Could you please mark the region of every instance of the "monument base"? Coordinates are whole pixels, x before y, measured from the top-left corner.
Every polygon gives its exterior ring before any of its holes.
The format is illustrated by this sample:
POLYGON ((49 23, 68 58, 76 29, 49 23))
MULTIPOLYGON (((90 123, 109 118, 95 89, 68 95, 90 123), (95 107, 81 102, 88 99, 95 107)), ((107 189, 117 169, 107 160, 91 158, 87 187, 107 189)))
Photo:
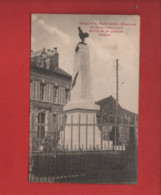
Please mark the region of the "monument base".
POLYGON ((89 110, 75 108, 75 109, 70 110, 66 111, 66 118, 67 116, 66 125, 64 131, 61 132, 61 136, 60 137, 61 143, 60 143, 65 149, 72 150, 90 150, 98 148, 100 148, 101 144, 101 132, 98 127, 97 125, 96 112, 95 110, 89 110))
POLYGON ((105 141, 100 137, 102 136, 101 131, 101 127, 98 127, 97 122, 96 114, 97 110, 81 109, 75 109, 77 108, 70 110, 66 111, 66 125, 64 131, 61 131, 60 138, 60 146, 67 150, 102 150, 109 149, 111 150, 113 145, 112 141, 105 141))

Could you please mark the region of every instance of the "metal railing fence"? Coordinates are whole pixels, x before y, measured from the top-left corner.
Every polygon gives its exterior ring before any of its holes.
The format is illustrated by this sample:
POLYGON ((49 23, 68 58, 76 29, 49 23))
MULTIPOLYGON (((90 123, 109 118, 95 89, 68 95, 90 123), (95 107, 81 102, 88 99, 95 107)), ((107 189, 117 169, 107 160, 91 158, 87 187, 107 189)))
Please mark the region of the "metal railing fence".
POLYGON ((43 137, 40 137, 37 131, 30 131, 30 138, 29 142, 30 146, 29 151, 29 182, 49 182, 84 183, 110 183, 131 184, 135 184, 137 179, 137 120, 134 119, 129 121, 123 118, 117 118, 114 116, 110 116, 107 118, 102 117, 96 119, 94 116, 92 120, 86 114, 86 119, 81 122, 81 115, 78 116, 78 121, 74 123, 73 120, 73 115, 71 115, 71 122, 65 124, 61 131, 56 130, 48 132, 45 132, 43 137))

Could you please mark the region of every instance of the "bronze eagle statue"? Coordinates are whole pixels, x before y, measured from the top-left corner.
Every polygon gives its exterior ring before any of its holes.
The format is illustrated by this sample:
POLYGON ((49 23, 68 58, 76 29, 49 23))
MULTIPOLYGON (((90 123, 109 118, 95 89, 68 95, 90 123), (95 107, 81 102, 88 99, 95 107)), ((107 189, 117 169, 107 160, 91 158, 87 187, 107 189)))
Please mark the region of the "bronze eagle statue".
POLYGON ((80 26, 79 28, 78 26, 79 36, 83 44, 85 40, 85 38, 89 37, 89 34, 85 32, 85 34, 82 30, 80 26))

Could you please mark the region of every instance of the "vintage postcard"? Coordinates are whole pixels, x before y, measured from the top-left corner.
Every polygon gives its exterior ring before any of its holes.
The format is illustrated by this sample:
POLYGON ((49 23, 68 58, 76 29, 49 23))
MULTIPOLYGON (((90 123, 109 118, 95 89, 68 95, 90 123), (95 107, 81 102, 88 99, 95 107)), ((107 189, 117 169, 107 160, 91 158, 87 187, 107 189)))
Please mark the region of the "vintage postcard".
POLYGON ((30 74, 30 119, 29 142, 29 182, 60 183, 89 183, 112 184, 137 184, 137 157, 138 135, 138 102, 139 80, 139 51, 140 29, 140 17, 136 15, 82 15, 60 14, 31 14, 31 51, 30 74))

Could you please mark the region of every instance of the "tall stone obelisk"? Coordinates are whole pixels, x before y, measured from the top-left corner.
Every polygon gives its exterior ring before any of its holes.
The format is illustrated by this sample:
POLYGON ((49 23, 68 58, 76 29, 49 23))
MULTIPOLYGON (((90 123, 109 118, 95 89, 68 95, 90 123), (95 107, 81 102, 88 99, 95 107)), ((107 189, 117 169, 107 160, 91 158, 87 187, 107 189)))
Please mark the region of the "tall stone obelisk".
POLYGON ((65 148, 68 147, 68 149, 89 149, 96 148, 100 147, 101 141, 101 133, 97 125, 96 113, 100 108, 95 102, 93 98, 92 87, 92 82, 90 62, 90 54, 88 45, 84 41, 85 38, 88 37, 88 33, 83 33, 79 26, 78 28, 80 37, 82 41, 78 43, 76 47, 74 56, 73 75, 73 80, 71 94, 71 99, 64 108, 67 117, 66 124, 64 132, 61 132, 61 144, 63 144, 65 148))

